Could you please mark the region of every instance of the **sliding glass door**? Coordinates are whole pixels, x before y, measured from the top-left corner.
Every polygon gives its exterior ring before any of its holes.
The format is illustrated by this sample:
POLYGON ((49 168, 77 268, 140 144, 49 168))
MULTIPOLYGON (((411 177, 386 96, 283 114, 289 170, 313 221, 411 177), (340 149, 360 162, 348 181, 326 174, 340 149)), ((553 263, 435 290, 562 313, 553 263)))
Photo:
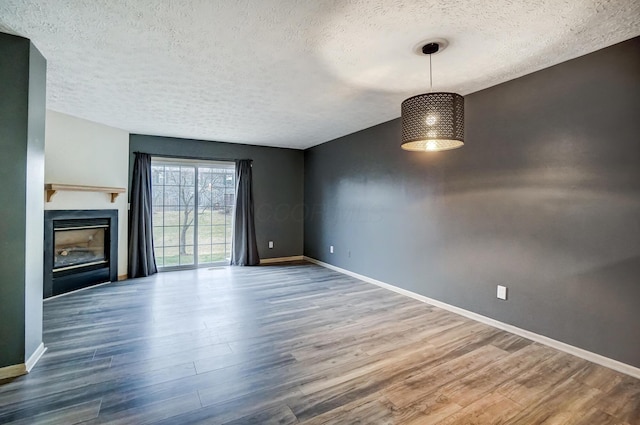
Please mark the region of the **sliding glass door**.
POLYGON ((197 254, 199 264, 209 264, 224 261, 229 261, 231 252, 232 216, 235 199, 235 168, 232 162, 230 168, 222 168, 218 166, 198 166, 198 180, 197 187, 198 211, 197 254))
POLYGON ((190 268, 229 261, 231 246, 232 218, 233 205, 235 201, 235 164, 231 162, 195 161, 177 159, 153 158, 152 165, 154 245, 157 264, 160 269, 175 268, 190 268))

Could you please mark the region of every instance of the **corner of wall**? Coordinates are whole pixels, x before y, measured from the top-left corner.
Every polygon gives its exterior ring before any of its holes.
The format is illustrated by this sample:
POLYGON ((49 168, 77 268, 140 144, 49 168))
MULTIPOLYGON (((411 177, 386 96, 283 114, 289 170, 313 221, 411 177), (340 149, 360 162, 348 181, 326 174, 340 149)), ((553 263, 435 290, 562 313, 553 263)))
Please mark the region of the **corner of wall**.
MULTIPOLYGON (((45 182, 51 183, 73 184, 128 188, 129 146, 129 132, 54 111, 47 110, 45 145, 45 182)), ((127 242, 128 238, 128 194, 117 197, 114 203, 110 202, 109 195, 102 193, 80 192, 60 192, 49 202, 45 203, 45 209, 117 209, 119 226, 118 239, 118 276, 126 275, 128 256, 127 242)))

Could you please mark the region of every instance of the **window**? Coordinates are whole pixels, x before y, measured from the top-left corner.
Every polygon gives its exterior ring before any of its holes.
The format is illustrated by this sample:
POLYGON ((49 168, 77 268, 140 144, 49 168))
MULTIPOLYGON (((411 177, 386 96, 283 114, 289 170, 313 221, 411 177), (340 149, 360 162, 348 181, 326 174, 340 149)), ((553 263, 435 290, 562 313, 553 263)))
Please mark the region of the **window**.
POLYGON ((235 202, 235 164, 231 162, 197 161, 178 159, 152 158, 152 173, 154 244, 157 266, 162 269, 177 267, 188 268, 214 264, 228 261, 230 257, 233 207, 235 202))

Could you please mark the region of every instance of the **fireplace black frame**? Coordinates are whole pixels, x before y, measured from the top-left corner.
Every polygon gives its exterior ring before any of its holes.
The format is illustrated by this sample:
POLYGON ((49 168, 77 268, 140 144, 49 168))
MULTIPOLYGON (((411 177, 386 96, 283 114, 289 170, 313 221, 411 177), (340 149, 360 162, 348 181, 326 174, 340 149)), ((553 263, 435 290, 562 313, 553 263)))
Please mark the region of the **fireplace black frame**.
POLYGON ((44 210, 44 270, 43 297, 45 298, 88 287, 109 281, 113 282, 117 281, 118 217, 118 210, 44 210), (55 221, 68 220, 81 220, 83 219, 107 219, 109 223, 109 230, 104 237, 108 240, 108 249, 105 253, 107 257, 106 263, 89 266, 67 272, 58 272, 54 275, 53 271, 54 253, 54 227, 55 221))

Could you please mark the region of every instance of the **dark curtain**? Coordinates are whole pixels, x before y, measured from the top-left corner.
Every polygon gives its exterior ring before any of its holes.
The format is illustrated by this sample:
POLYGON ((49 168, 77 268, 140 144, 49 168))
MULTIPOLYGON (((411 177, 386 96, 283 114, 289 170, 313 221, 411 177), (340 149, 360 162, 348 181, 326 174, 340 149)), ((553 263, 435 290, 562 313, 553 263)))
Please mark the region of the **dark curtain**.
POLYGON ((260 261, 257 248, 257 244, 255 234, 254 211, 252 188, 252 171, 251 160, 240 160, 236 162, 236 194, 234 214, 232 246, 231 265, 246 266, 259 265, 260 261))
POLYGON ((136 152, 132 178, 129 229, 129 251, 128 272, 129 278, 143 277, 155 274, 157 270, 153 246, 152 203, 151 156, 148 154, 136 152))

